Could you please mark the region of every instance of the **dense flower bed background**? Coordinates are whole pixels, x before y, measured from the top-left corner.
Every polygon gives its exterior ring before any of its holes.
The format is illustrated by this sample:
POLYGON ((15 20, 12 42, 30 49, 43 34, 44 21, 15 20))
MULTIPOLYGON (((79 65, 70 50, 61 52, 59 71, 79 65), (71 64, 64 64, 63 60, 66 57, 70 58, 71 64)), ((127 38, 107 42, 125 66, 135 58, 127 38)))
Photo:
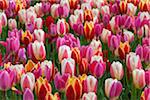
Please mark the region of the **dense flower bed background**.
POLYGON ((115 100, 150 100, 150 0, 0 0, 0 100, 14 100, 19 99, 28 100, 32 100, 36 99, 41 100, 84 100, 108 100, 106 99, 115 100))

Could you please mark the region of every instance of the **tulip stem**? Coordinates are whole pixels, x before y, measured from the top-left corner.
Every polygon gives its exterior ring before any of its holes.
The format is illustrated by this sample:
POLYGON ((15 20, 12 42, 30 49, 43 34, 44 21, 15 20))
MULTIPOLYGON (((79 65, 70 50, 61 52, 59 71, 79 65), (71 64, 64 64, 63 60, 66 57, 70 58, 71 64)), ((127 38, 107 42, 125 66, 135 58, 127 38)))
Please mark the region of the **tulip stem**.
POLYGON ((136 99, 137 92, 135 86, 134 88, 134 84, 132 88, 132 94, 131 92, 132 96, 131 94, 131 100, 136 100, 137 98, 136 99))
POLYGON ((2 100, 8 100, 7 96, 7 92, 5 91, 3 91, 2 94, 3 95, 2 100))

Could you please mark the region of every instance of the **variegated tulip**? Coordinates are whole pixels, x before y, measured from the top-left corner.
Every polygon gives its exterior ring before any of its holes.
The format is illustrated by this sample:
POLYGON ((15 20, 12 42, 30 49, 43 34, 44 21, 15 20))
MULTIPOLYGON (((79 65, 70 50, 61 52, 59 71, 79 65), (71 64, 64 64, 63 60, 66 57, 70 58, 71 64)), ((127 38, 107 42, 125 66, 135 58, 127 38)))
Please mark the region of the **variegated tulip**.
POLYGON ((110 73, 112 78, 116 78, 117 80, 121 80, 123 78, 124 72, 122 64, 118 61, 117 62, 113 62, 110 67, 110 73))
POLYGON ((119 47, 120 43, 120 41, 121 41, 119 37, 115 35, 112 35, 108 37, 108 46, 110 49, 111 50, 117 49, 119 47))
POLYGON ((94 24, 91 20, 90 22, 86 21, 84 24, 84 35, 87 40, 92 40, 93 39, 95 35, 94 28, 94 24))
POLYGON ((7 9, 9 5, 9 4, 7 0, 3 0, 1 1, 0 2, 1 6, 0 9, 3 10, 7 9))
POLYGON ((141 95, 140 100, 149 100, 150 98, 150 86, 149 88, 145 88, 141 95))
POLYGON ((55 71, 54 66, 51 61, 46 60, 42 62, 40 66, 41 66, 42 71, 42 75, 45 76, 48 81, 51 81, 54 77, 55 71))
POLYGON ((76 63, 79 63, 81 58, 80 53, 80 52, 79 48, 76 47, 72 49, 71 57, 74 59, 76 63))
POLYGON ((102 45, 100 40, 93 39, 90 44, 90 45, 94 51, 95 50, 96 50, 100 48, 102 52, 102 45))
POLYGON ((87 92, 89 93, 84 93, 81 100, 97 100, 97 95, 93 92, 87 92))
POLYGON ((79 1, 80 0, 69 0, 70 9, 76 9, 78 7, 79 1))
POLYGON ((28 88, 26 88, 23 94, 23 100, 34 100, 34 95, 32 91, 28 88))
POLYGON ((3 27, 4 25, 4 28, 7 24, 7 18, 5 13, 4 12, 0 12, 0 19, 3 27))
POLYGON ((56 19, 56 18, 60 17, 59 16, 58 10, 59 4, 53 4, 51 7, 51 13, 52 17, 56 19))
POLYGON ((131 43, 134 39, 134 34, 130 31, 124 30, 123 34, 127 36, 129 42, 131 43))
POLYGON ((130 52, 126 57, 126 65, 129 71, 131 72, 135 69, 141 69, 142 67, 141 61, 139 55, 134 54, 136 53, 130 52))
POLYGON ((108 37, 111 36, 111 31, 107 30, 108 29, 103 28, 101 36, 101 40, 105 43, 109 42, 108 41, 108 37))
POLYGON ((36 40, 37 41, 33 41, 35 42, 28 45, 28 54, 36 63, 36 61, 40 61, 44 60, 46 56, 46 52, 45 47, 43 42, 40 42, 36 40))
POLYGON ((37 3, 34 5, 34 9, 38 17, 42 17, 44 14, 42 11, 42 3, 37 3))
POLYGON ((150 11, 150 5, 149 0, 141 0, 139 3, 139 9, 142 11, 150 11))
POLYGON ((105 93, 107 97, 113 100, 114 100, 118 99, 122 91, 122 86, 121 82, 116 80, 116 79, 109 78, 105 80, 105 93))
POLYGON ((127 9, 127 1, 126 0, 124 1, 120 1, 119 6, 121 14, 122 13, 126 13, 127 9))
POLYGON ((93 17, 92 10, 91 9, 88 9, 84 10, 84 20, 87 21, 93 21, 93 17))
POLYGON ((21 77, 21 81, 20 82, 22 90, 25 91, 26 88, 28 88, 32 90, 33 91, 35 83, 35 77, 33 73, 29 72, 27 73, 22 75, 21 77))
POLYGON ((66 73, 62 75, 59 74, 61 73, 57 73, 54 78, 54 82, 56 89, 60 91, 64 91, 65 89, 66 83, 68 79, 69 77, 70 79, 70 75, 66 73))
POLYGON ((39 78, 38 78, 35 84, 35 92, 39 100, 43 100, 44 99, 45 100, 46 98, 47 93, 51 93, 52 91, 52 90, 51 86, 47 80, 48 79, 44 79, 41 77, 39 78))
POLYGON ((8 26, 10 30, 17 28, 17 23, 15 19, 9 19, 8 22, 8 26))
POLYGON ((27 18, 26 14, 26 10, 24 9, 22 9, 18 11, 19 22, 24 23, 26 22, 26 16, 27 18))
POLYGON ((84 74, 88 73, 88 66, 89 64, 87 59, 86 58, 82 58, 79 64, 79 72, 81 75, 84 74))
POLYGON ((46 94, 46 98, 44 99, 49 100, 61 100, 59 93, 57 91, 53 96, 53 94, 49 92, 46 94))
POLYGON ((33 36, 34 40, 38 40, 40 42, 44 42, 45 38, 45 34, 43 30, 41 29, 35 29, 33 33, 33 36))
POLYGON ((32 42, 33 38, 32 33, 31 35, 30 31, 26 30, 26 31, 22 33, 21 40, 26 46, 30 43, 32 42))
POLYGON ((82 94, 82 85, 80 81, 77 77, 73 76, 74 77, 69 78, 66 84, 66 88, 65 91, 67 100, 76 100, 80 99, 80 98, 82 94))
POLYGON ((61 71, 62 75, 66 73, 69 73, 71 75, 75 75, 76 74, 75 71, 76 73, 75 63, 74 59, 70 58, 66 58, 62 60, 61 63, 61 71))
POLYGON ((102 5, 101 12, 102 15, 109 14, 110 14, 110 9, 108 5, 104 5, 103 7, 102 5))
POLYGON ((132 3, 128 3, 127 6, 127 14, 131 16, 134 16, 136 12, 137 8, 137 6, 136 6, 132 3))
POLYGON ((43 22, 42 18, 35 18, 34 21, 34 29, 42 29, 43 26, 43 22))
POLYGON ((24 64, 24 62, 25 64, 27 59, 26 54, 26 49, 24 48, 20 48, 18 52, 18 60, 24 64))
POLYGON ((150 86, 150 70, 147 70, 145 73, 145 78, 146 84, 149 88, 150 86))
POLYGON ((134 69, 132 73, 133 81, 135 88, 141 89, 142 88, 145 86, 145 73, 143 69, 134 69))

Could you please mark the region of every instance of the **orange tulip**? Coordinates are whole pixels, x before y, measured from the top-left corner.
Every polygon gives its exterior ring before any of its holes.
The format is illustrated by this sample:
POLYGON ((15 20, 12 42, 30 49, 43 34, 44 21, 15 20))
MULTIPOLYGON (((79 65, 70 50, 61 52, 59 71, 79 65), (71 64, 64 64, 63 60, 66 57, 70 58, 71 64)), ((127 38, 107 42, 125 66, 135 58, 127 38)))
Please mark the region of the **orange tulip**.
POLYGON ((24 44, 27 45, 31 42, 32 42, 32 33, 31 35, 30 31, 26 30, 26 31, 22 33, 21 39, 24 44))
POLYGON ((80 51, 78 47, 76 47, 72 49, 71 57, 75 60, 76 63, 79 63, 80 61, 80 51))
POLYGON ((84 11, 84 20, 89 21, 93 21, 93 15, 91 10, 89 9, 88 9, 84 11))
POLYGON ((58 92, 57 91, 54 95, 49 92, 48 92, 46 96, 46 100, 61 100, 58 92))

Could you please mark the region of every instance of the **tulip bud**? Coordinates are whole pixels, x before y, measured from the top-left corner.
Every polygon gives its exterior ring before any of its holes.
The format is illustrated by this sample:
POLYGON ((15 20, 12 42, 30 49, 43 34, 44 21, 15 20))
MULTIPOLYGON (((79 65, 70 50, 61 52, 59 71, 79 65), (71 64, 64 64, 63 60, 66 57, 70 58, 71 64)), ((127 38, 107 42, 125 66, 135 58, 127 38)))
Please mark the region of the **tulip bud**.
POLYGON ((114 100, 119 98, 120 95, 122 91, 122 86, 121 82, 116 80, 116 79, 109 78, 105 80, 105 93, 107 97, 113 100, 114 98, 114 100))
POLYGON ((75 67, 75 63, 74 59, 70 58, 67 58, 66 60, 66 58, 62 60, 61 65, 61 71, 62 75, 65 73, 69 73, 71 75, 75 75, 76 68, 75 67))
POLYGON ((82 97, 82 100, 97 100, 97 95, 93 92, 87 92, 89 93, 84 93, 82 97))
POLYGON ((8 22, 8 26, 10 30, 17 28, 17 23, 15 19, 9 19, 8 22))
POLYGON ((102 45, 100 40, 93 39, 90 44, 90 45, 94 51, 95 50, 96 50, 100 48, 102 49, 102 45))
POLYGON ((113 62, 111 65, 110 69, 110 73, 112 78, 116 78, 117 80, 121 80, 123 78, 124 72, 123 67, 121 63, 117 61, 118 62, 113 62))
POLYGON ((35 11, 37 15, 37 16, 42 17, 44 14, 42 10, 42 3, 36 3, 34 6, 35 11))
POLYGON ((21 78, 21 82, 20 82, 22 90, 25 91, 26 88, 28 88, 32 90, 33 91, 35 83, 35 75, 34 77, 33 73, 28 72, 28 73, 22 75, 21 78))
POLYGON ((41 29, 35 29, 33 33, 34 40, 38 40, 40 42, 44 42, 45 38, 45 34, 43 30, 41 29))
POLYGON ((134 69, 132 73, 133 81, 135 88, 141 89, 142 88, 145 86, 145 73, 143 69, 134 69))
POLYGON ((23 100, 34 100, 34 95, 30 89, 28 88, 26 88, 23 94, 23 100))
POLYGON ((24 48, 20 48, 18 52, 18 57, 19 61, 22 61, 20 62, 25 63, 27 59, 26 54, 26 49, 24 48))
POLYGON ((82 85, 80 81, 77 77, 73 76, 74 77, 69 78, 66 84, 66 88, 65 91, 67 100, 76 100, 80 99, 80 98, 82 94, 82 85))

